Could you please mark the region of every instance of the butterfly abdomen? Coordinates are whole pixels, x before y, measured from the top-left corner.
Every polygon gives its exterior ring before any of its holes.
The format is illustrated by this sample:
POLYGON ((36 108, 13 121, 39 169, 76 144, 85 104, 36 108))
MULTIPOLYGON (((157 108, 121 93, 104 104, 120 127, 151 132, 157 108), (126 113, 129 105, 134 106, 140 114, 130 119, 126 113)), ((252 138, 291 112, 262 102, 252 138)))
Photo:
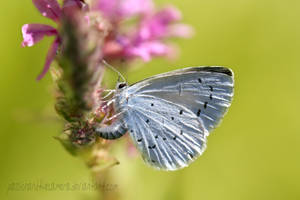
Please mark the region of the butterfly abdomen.
POLYGON ((105 139, 116 139, 122 137, 127 131, 127 129, 124 124, 121 120, 118 119, 110 125, 109 126, 96 128, 95 131, 99 136, 105 139))

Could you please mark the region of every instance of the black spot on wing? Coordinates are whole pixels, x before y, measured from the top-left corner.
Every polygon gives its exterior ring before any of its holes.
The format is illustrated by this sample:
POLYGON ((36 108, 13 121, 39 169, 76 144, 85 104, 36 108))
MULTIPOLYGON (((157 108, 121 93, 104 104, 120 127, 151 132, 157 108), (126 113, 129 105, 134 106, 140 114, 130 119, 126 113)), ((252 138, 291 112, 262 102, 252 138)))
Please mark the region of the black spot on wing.
POLYGON ((136 141, 138 142, 142 142, 142 138, 141 138, 136 141))
POLYGON ((199 117, 201 113, 201 109, 198 109, 197 114, 198 118, 199 117))
POLYGON ((157 147, 156 146, 155 144, 151 146, 148 146, 149 149, 153 149, 157 147))

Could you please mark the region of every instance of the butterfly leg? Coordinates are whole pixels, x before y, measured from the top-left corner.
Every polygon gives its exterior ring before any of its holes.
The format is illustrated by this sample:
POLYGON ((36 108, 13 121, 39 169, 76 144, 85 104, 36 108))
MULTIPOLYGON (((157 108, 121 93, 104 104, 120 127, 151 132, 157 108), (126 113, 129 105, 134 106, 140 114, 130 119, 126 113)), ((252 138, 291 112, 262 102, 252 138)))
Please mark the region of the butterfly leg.
POLYGON ((105 96, 100 99, 104 100, 105 99, 115 92, 115 90, 105 90, 103 91, 108 92, 105 96))
POLYGON ((104 123, 108 123, 107 122, 112 120, 115 119, 126 111, 127 111, 127 109, 125 110, 115 114, 114 115, 110 117, 105 119, 106 120, 103 120, 104 123))

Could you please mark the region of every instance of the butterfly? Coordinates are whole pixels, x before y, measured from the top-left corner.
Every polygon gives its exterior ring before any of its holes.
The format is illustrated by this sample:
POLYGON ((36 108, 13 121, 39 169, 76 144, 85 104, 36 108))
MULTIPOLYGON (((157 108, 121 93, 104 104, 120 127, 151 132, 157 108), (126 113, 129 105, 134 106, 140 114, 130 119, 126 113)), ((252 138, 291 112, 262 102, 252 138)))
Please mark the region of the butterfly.
POLYGON ((107 139, 115 139, 119 138, 128 132, 133 142, 141 154, 146 163, 155 168, 165 170, 176 170, 187 166, 204 152, 208 135, 220 122, 232 102, 234 86, 234 76, 232 70, 222 67, 213 66, 211 67, 193 67, 185 68, 153 76, 129 86, 126 82, 118 82, 112 100, 114 108, 117 114, 116 120, 110 125, 105 127, 96 127, 95 132, 101 137, 107 139))

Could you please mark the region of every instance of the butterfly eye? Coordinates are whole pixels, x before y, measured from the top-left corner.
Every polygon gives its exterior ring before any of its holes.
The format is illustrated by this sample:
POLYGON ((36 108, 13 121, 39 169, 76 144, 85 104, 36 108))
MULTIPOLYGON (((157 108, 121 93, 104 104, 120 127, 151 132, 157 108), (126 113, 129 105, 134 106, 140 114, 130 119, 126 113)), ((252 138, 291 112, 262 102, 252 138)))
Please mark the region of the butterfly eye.
POLYGON ((126 86, 128 85, 125 83, 121 83, 118 85, 118 89, 121 89, 125 87, 126 86))

